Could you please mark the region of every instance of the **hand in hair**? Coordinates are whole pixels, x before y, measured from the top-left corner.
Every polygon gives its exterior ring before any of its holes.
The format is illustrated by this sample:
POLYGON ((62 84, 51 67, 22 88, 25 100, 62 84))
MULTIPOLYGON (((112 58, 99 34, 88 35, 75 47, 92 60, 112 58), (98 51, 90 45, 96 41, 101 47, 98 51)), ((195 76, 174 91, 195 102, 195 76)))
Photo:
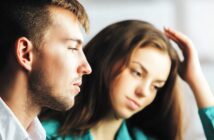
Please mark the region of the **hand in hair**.
POLYGON ((178 45, 182 52, 184 57, 184 59, 179 67, 179 74, 183 80, 185 80, 189 85, 193 91, 194 94, 199 108, 203 108, 211 106, 214 106, 214 96, 206 80, 201 68, 197 52, 193 45, 192 41, 186 36, 181 33, 174 30, 170 28, 166 27, 164 30, 167 37, 172 40, 178 45))

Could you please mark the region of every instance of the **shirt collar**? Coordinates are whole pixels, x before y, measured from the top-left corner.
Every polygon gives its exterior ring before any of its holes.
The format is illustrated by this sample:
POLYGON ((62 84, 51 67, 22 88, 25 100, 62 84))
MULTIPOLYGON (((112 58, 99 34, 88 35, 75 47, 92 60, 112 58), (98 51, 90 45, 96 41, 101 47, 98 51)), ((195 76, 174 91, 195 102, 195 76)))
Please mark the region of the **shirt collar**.
MULTIPOLYGON (((119 129, 117 133, 116 134, 116 140, 132 140, 132 139, 129 133, 125 120, 124 120, 119 129)), ((90 130, 88 130, 83 137, 84 140, 93 140, 93 138, 91 134, 90 130)))
POLYGON ((130 135, 126 124, 124 120, 123 122, 120 127, 120 128, 117 133, 116 136, 116 140, 132 140, 131 136, 130 135))
POLYGON ((45 140, 46 134, 45 136, 45 131, 42 126, 37 117, 34 119, 26 131, 20 122, 12 111, 0 97, 0 134, 3 140, 9 139, 24 140, 45 140))

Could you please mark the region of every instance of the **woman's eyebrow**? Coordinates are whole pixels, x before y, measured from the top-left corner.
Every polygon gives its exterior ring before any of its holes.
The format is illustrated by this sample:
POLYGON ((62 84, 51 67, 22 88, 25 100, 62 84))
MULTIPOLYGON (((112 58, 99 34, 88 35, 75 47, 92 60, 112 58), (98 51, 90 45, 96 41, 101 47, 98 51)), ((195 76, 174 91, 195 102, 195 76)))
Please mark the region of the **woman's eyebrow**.
POLYGON ((133 61, 130 63, 134 63, 139 65, 142 70, 146 73, 148 73, 148 71, 145 66, 142 66, 144 65, 137 61, 133 61))
MULTIPOLYGON (((133 63, 138 64, 143 71, 147 74, 149 73, 147 69, 143 64, 138 61, 131 61, 131 63, 133 63)), ((167 81, 165 80, 156 80, 156 82, 161 83, 165 83, 167 81)))

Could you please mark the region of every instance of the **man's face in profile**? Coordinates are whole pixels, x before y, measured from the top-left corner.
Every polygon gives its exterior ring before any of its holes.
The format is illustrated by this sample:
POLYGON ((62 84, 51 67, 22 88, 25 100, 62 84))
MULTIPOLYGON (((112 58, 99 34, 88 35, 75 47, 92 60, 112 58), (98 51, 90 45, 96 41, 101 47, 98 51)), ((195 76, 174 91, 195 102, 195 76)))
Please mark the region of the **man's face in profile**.
POLYGON ((44 34, 43 41, 42 39, 41 46, 36 54, 35 52, 33 67, 30 76, 30 81, 29 88, 31 92, 32 97, 35 102, 43 107, 48 107, 57 110, 66 110, 72 107, 74 103, 74 99, 76 95, 80 92, 80 86, 82 82, 82 75, 91 73, 91 69, 87 61, 83 52, 82 47, 83 38, 80 30, 79 23, 77 19, 70 11, 64 9, 52 7, 50 8, 52 23, 47 29, 44 34))

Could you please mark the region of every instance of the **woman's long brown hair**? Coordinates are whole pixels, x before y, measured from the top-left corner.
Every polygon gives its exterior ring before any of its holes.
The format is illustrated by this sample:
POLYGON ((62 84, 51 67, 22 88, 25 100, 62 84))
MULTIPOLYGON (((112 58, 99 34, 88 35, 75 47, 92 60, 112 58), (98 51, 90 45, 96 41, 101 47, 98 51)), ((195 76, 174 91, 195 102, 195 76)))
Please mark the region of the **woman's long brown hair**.
POLYGON ((167 81, 164 87, 160 90, 159 90, 155 99, 151 104, 141 111, 130 118, 126 121, 131 134, 132 128, 136 127, 142 130, 146 135, 154 137, 161 140, 169 140, 182 139, 182 110, 180 96, 177 92, 172 92, 175 84, 178 66, 178 57, 176 52, 166 37, 152 25, 144 21, 132 20, 128 20, 115 23, 105 28, 100 32, 86 45, 84 50, 89 63, 91 66, 93 71, 91 75, 84 77, 81 92, 76 98, 76 102, 73 108, 65 113, 60 113, 52 111, 46 111, 45 115, 49 118, 57 119, 61 125, 59 132, 62 136, 70 134, 75 135, 81 135, 100 121, 112 110, 109 94, 110 87, 112 82, 119 73, 128 65, 131 54, 138 47, 143 47, 148 45, 156 47, 168 53, 171 59, 171 70, 167 81))

